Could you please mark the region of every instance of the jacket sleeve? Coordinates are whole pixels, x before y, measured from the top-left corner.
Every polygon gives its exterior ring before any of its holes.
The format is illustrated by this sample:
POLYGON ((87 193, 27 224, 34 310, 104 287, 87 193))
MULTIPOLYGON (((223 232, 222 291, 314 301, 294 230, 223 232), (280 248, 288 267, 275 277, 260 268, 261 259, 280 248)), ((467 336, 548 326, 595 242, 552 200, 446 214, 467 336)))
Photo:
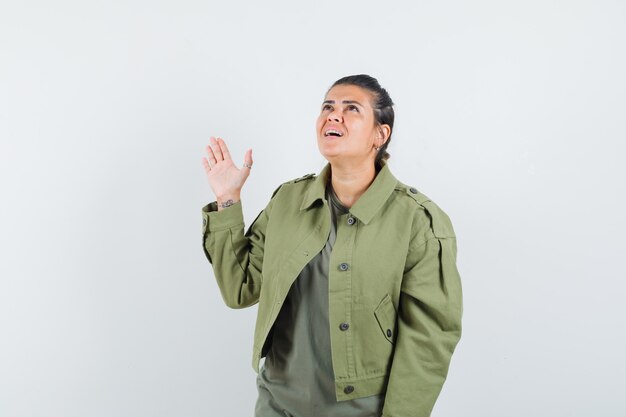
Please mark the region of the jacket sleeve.
POLYGON ((211 264, 223 299, 227 306, 235 309, 248 307, 258 303, 263 278, 262 270, 266 229, 274 200, 273 199, 280 186, 274 192, 268 205, 259 214, 244 234, 244 221, 241 200, 231 206, 220 211, 217 210, 217 202, 213 201, 202 208, 203 224, 203 249, 206 257, 211 264))
POLYGON ((404 272, 398 309, 397 332, 394 353, 383 410, 382 417, 429 417, 448 373, 451 357, 461 336, 462 318, 462 290, 460 276, 456 266, 457 249, 455 236, 449 218, 441 211, 437 209, 438 213, 432 216, 432 226, 425 238, 417 238, 408 251, 404 272))

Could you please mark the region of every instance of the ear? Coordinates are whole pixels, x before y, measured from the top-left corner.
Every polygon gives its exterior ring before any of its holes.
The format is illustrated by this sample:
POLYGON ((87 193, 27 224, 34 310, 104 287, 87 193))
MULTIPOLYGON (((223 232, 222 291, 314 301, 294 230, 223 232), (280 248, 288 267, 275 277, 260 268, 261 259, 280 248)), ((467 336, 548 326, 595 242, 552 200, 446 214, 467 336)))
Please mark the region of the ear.
POLYGON ((380 124, 378 128, 379 133, 377 138, 378 142, 378 146, 383 146, 387 141, 391 133, 391 129, 388 124, 380 124))

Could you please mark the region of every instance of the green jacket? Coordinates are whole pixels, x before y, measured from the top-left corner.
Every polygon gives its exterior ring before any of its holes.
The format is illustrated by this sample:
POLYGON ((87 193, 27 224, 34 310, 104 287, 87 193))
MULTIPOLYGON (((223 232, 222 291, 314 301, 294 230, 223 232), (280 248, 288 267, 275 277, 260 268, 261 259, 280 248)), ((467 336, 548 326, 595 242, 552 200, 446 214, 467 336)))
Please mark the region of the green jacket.
MULTIPOLYGON (((347 213, 337 219, 337 238, 331 255, 329 273, 329 311, 333 367, 337 401, 363 397, 386 392, 383 417, 425 417, 429 416, 446 378, 451 357, 461 336, 462 306, 462 287, 456 264, 456 237, 449 217, 426 195, 396 179, 385 162, 374 180, 347 213)), ((254 338, 252 366, 258 374, 260 359, 265 356, 271 340, 272 327, 292 284, 306 264, 325 246, 330 230, 331 214, 323 193, 330 166, 328 162, 319 175, 311 174, 283 183, 274 192, 269 202, 245 232, 241 201, 218 212, 215 200, 203 208, 203 244, 205 255, 211 264, 224 301, 230 308, 243 308, 259 303, 254 338)))

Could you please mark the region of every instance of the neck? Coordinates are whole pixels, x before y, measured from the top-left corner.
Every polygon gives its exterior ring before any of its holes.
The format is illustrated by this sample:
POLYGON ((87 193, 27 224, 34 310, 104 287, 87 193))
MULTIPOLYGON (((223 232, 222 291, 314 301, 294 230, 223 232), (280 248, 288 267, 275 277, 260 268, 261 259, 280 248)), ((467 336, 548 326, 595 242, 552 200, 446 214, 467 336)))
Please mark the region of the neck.
POLYGON ((358 199, 367 189, 374 180, 376 175, 376 170, 373 161, 369 161, 358 166, 335 163, 331 163, 331 183, 336 195, 342 204, 348 208, 355 204, 358 199))

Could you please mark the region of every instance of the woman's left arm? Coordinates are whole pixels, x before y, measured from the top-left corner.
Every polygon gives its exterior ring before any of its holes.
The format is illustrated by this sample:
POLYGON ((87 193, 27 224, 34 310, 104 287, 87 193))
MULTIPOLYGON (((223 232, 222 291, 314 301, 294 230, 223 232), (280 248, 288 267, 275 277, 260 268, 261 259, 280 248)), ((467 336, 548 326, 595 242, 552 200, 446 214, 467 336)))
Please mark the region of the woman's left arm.
POLYGON ((398 311, 397 334, 391 371, 387 389, 382 417, 429 417, 446 378, 452 355, 460 339, 462 331, 462 290, 460 276, 456 266, 457 249, 456 238, 448 216, 432 202, 428 211, 432 220, 431 227, 425 240, 417 238, 415 243, 409 247, 403 278, 398 311))

